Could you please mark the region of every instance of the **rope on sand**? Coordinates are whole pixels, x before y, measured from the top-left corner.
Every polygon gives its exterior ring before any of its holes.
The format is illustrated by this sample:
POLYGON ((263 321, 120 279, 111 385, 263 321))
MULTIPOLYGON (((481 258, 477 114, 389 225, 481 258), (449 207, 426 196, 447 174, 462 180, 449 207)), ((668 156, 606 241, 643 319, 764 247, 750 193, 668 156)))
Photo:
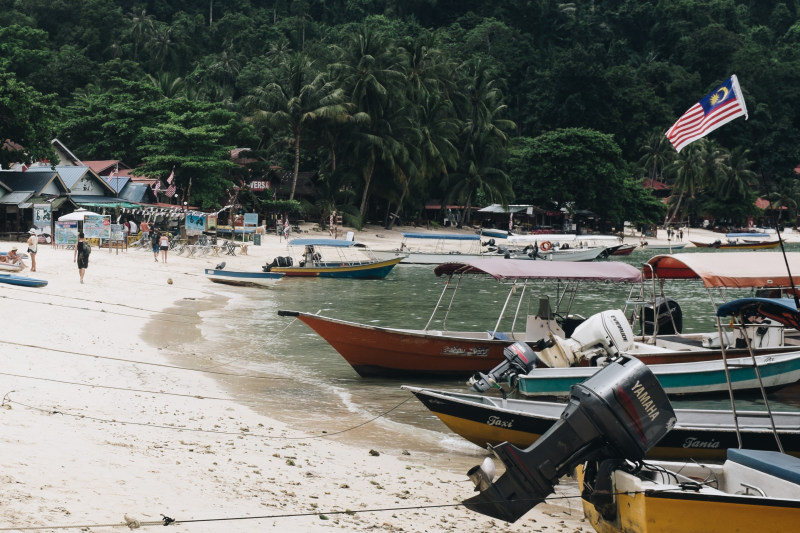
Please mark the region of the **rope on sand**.
POLYGON ((346 433, 367 425, 387 415, 407 402, 412 398, 408 398, 393 407, 357 425, 335 432, 324 431, 318 435, 308 435, 300 437, 279 436, 254 433, 247 431, 224 431, 193 428, 133 421, 122 421, 115 419, 107 419, 81 414, 74 414, 62 410, 46 409, 19 402, 10 398, 10 392, 3 397, 3 405, 15 404, 36 411, 52 415, 57 414, 97 422, 146 427, 199 433, 261 438, 265 439, 298 440, 308 440, 326 438, 346 433))

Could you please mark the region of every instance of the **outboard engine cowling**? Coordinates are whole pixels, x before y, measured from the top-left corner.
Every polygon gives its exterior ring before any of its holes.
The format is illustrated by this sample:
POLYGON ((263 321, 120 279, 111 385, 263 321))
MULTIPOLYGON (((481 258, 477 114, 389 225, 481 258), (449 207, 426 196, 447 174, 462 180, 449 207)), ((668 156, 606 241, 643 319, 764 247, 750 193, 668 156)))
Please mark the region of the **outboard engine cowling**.
POLYGON ((535 365, 538 358, 535 352, 525 343, 517 342, 503 349, 503 353, 506 360, 495 367, 487 374, 479 373, 468 381, 472 389, 478 392, 485 392, 494 386, 499 382, 506 379, 512 374, 527 374, 535 365))
POLYGON ((652 372, 636 358, 623 356, 616 359, 584 382, 572 386, 569 402, 560 419, 531 446, 522 450, 507 442, 489 449, 505 464, 506 472, 496 482, 489 466, 485 464, 474 467, 467 474, 476 484, 478 495, 462 502, 471 510, 509 522, 514 522, 552 493, 560 478, 585 461, 619 458, 634 461, 643 459, 648 451, 674 426, 676 418, 668 397, 652 372))
POLYGON ((682 311, 679 304, 670 298, 658 297, 655 301, 655 305, 649 303, 643 306, 641 313, 641 320, 644 330, 644 334, 651 335, 656 332, 655 325, 657 320, 657 334, 674 334, 682 332, 682 311))
POLYGON ((621 310, 608 310, 591 316, 576 327, 569 339, 563 339, 551 334, 552 345, 540 351, 539 358, 545 365, 553 368, 572 366, 583 360, 593 361, 599 358, 606 359, 628 351, 634 346, 633 330, 621 310))

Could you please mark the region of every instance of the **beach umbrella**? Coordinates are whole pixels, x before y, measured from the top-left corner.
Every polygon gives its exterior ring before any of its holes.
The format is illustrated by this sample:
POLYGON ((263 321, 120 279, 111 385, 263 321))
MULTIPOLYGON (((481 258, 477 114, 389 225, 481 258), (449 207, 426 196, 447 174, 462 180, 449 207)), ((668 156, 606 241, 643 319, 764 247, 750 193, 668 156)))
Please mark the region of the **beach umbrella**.
POLYGON ((85 216, 90 215, 95 215, 99 216, 100 214, 95 212, 89 211, 83 208, 80 208, 75 211, 71 213, 63 215, 58 218, 59 221, 84 221, 85 216))

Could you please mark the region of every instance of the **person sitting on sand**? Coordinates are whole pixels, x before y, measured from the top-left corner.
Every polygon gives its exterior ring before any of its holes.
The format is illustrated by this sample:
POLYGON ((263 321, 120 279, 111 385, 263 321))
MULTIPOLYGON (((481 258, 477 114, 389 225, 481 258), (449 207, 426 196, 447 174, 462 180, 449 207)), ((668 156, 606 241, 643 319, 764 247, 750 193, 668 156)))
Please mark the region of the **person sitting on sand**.
POLYGON ((0 261, 14 265, 20 264, 23 268, 27 268, 21 257, 17 252, 18 248, 17 246, 13 246, 9 252, 4 256, 0 256, 0 261))

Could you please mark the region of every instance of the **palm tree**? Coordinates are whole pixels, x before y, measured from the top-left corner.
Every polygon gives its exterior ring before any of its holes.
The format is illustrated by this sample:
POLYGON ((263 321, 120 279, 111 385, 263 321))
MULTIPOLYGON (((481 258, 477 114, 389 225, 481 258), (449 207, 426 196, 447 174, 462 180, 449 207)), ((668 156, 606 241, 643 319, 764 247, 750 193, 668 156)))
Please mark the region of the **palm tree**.
POLYGON ((390 142, 384 142, 378 132, 387 130, 385 118, 389 111, 390 105, 398 105, 397 100, 403 98, 402 87, 403 75, 395 63, 396 56, 386 37, 367 24, 362 24, 357 31, 353 32, 343 47, 334 47, 339 59, 329 66, 355 109, 350 121, 354 127, 352 142, 352 155, 354 163, 360 170, 364 184, 360 210, 361 218, 365 216, 372 178, 378 160, 387 156, 391 149, 390 142))
POLYGON ((252 94, 245 97, 244 101, 245 109, 250 113, 249 119, 259 127, 272 126, 289 133, 294 155, 294 166, 290 200, 294 199, 299 170, 301 142, 306 126, 312 122, 339 116, 346 112, 342 91, 329 82, 324 74, 316 71, 313 61, 301 53, 294 53, 285 58, 279 65, 275 75, 275 80, 265 86, 255 88, 252 94))
POLYGON ((492 137, 490 132, 484 131, 483 135, 477 138, 471 146, 467 157, 462 157, 455 185, 450 190, 449 197, 465 206, 459 226, 469 222, 472 203, 479 191, 491 202, 507 205, 514 196, 511 180, 503 170, 495 166, 496 162, 501 161, 506 147, 492 137))
POLYGON ((450 189, 450 196, 454 194, 466 200, 460 224, 468 221, 473 194, 464 195, 462 191, 469 191, 471 187, 478 187, 486 193, 488 198, 495 198, 503 202, 514 197, 507 176, 500 168, 500 164, 505 158, 505 152, 508 142, 508 133, 517 127, 513 121, 502 118, 508 107, 503 103, 503 95, 494 78, 492 68, 479 58, 463 65, 465 76, 459 82, 460 89, 455 98, 456 106, 463 121, 462 131, 460 137, 460 159, 458 165, 458 171, 453 177, 461 182, 451 183, 445 182, 450 189))
POLYGON ((639 163, 646 170, 649 177, 652 181, 660 181, 664 169, 674 160, 676 153, 669 142, 668 138, 661 132, 652 132, 647 138, 640 148, 644 155, 640 158, 639 163))
POLYGON ((183 78, 168 72, 164 72, 156 76, 147 73, 148 81, 162 93, 165 98, 172 98, 185 93, 186 85, 185 81, 183 78))
POLYGON ((131 24, 130 29, 131 36, 134 42, 134 61, 138 61, 138 56, 139 48, 152 32, 154 28, 153 15, 146 15, 146 9, 142 9, 128 13, 128 18, 131 24))
POLYGON ((677 192, 679 196, 672 212, 668 215, 664 225, 671 223, 679 212, 683 198, 688 195, 690 198, 694 198, 696 193, 704 185, 704 175, 706 160, 705 140, 701 139, 689 145, 680 152, 675 160, 667 169, 667 173, 675 177, 672 186, 673 192, 677 192))
POLYGON ((163 70, 168 60, 175 60, 177 57, 177 44, 172 38, 172 30, 170 26, 159 22, 151 33, 150 39, 146 43, 145 48, 150 54, 153 65, 157 70, 163 70))
POLYGON ((742 147, 736 147, 727 156, 723 168, 716 181, 716 191, 722 197, 728 199, 734 197, 742 198, 747 196, 747 192, 751 190, 753 181, 756 177, 756 173, 748 168, 753 164, 747 157, 750 151, 742 147))

